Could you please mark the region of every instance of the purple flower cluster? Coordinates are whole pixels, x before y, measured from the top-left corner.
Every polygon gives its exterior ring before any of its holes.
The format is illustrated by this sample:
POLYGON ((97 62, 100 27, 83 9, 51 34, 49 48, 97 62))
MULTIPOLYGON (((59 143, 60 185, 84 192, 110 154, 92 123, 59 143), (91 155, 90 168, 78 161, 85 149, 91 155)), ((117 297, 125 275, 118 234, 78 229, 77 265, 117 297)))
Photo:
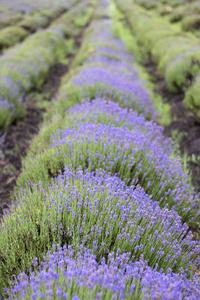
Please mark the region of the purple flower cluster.
MULTIPOLYGON (((2 100, 2 104, 1 105, 2 109, 6 109, 6 105, 8 108, 13 108, 17 102, 22 103, 23 101, 23 93, 21 89, 21 85, 23 77, 16 83, 13 80, 10 76, 8 77, 0 77, 0 96, 2 100), (4 105, 3 103, 4 100, 4 105)), ((14 72, 22 71, 21 67, 20 69, 14 66, 13 71, 14 72)), ((8 64, 6 64, 6 67, 2 62, 2 71, 8 67, 8 64)), ((23 74, 26 79, 28 74, 23 72, 20 74, 23 74)))
POLYGON ((111 66, 104 63, 101 67, 94 64, 93 66, 89 66, 80 71, 77 76, 73 78, 74 87, 78 87, 82 92, 83 97, 87 95, 89 97, 91 92, 92 96, 94 93, 99 97, 108 97, 126 107, 132 108, 144 113, 147 118, 151 117, 153 113, 153 109, 148 92, 142 86, 140 81, 138 80, 133 81, 132 76, 121 70, 117 67, 111 66))
POLYGON ((126 53, 125 55, 125 49, 124 45, 122 41, 118 39, 115 39, 113 35, 111 30, 112 20, 105 19, 103 20, 98 20, 92 23, 91 28, 92 26, 92 32, 88 38, 85 42, 89 42, 91 46, 92 45, 96 47, 99 43, 100 48, 103 45, 112 49, 119 50, 117 51, 123 52, 126 57, 126 59, 130 59, 132 62, 133 57, 130 54, 126 53))
MULTIPOLYGON (((133 63, 133 56, 129 54, 124 52, 125 51, 120 51, 120 49, 114 49, 107 46, 108 47, 104 46, 104 47, 97 46, 94 51, 94 56, 102 56, 107 57, 111 59, 113 58, 114 60, 121 61, 121 62, 126 61, 130 63, 133 63)), ((113 37, 112 38, 113 40, 113 37)))
MULTIPOLYGON (((7 299, 28 299, 44 299, 68 299, 79 300, 92 299, 96 300, 105 299, 141 299, 145 300, 149 299, 186 300, 198 300, 200 297, 200 289, 197 278, 190 280, 186 279, 184 274, 181 275, 173 274, 169 268, 167 274, 161 273, 151 269, 142 258, 140 260, 133 263, 129 261, 129 255, 124 253, 120 255, 112 252, 108 254, 107 262, 103 258, 98 265, 95 255, 92 255, 90 250, 86 249, 80 244, 79 251, 75 257, 73 248, 62 248, 57 245, 53 245, 53 254, 50 250, 44 258, 43 265, 38 267, 39 273, 32 272, 29 277, 24 273, 20 274, 16 279, 16 286, 10 291, 10 297, 7 299)), ((37 257, 34 262, 36 267, 38 263, 37 257)))
POLYGON ((15 105, 11 103, 9 103, 7 99, 5 100, 0 100, 0 128, 7 128, 14 118, 15 114, 15 105))
POLYGON ((117 127, 121 127, 129 129, 138 129, 147 135, 150 140, 154 139, 158 141, 162 144, 163 148, 170 150, 172 147, 170 139, 165 139, 163 135, 163 128, 152 121, 146 121, 143 115, 131 109, 121 108, 119 104, 112 101, 107 98, 97 98, 91 101, 87 100, 82 100, 81 104, 74 105, 73 107, 66 111, 65 122, 68 121, 68 124, 73 124, 83 122, 102 123, 106 125, 111 124, 115 125, 117 127))
POLYGON ((156 112, 150 98, 148 90, 144 87, 142 82, 138 77, 137 73, 133 66, 134 58, 130 54, 126 53, 122 42, 114 38, 111 32, 111 24, 109 20, 103 20, 103 22, 97 22, 91 26, 94 32, 86 41, 84 47, 89 49, 89 57, 85 60, 84 65, 80 71, 72 79, 73 86, 82 98, 89 97, 93 99, 94 95, 98 97, 108 97, 117 102, 122 106, 135 109, 139 112, 144 114, 147 119, 150 119, 156 116, 156 112))
MULTIPOLYGON (((158 136, 145 134, 144 129, 135 127, 130 130, 125 127, 117 127, 113 124, 106 125, 101 123, 95 124, 93 117, 91 122, 83 122, 80 117, 80 121, 74 122, 74 128, 66 128, 53 137, 53 142, 50 148, 53 149, 56 157, 64 157, 65 164, 72 164, 75 169, 80 166, 94 170, 102 168, 111 173, 116 174, 128 184, 138 184, 144 187, 145 191, 152 195, 154 200, 158 200, 162 208, 167 204, 170 209, 175 208, 184 219, 188 221, 192 221, 192 216, 196 215, 199 206, 198 201, 198 197, 194 195, 193 191, 189 191, 190 186, 187 183, 187 174, 183 172, 180 162, 176 160, 170 155, 172 152, 166 140, 163 145, 159 142, 163 139, 158 136)), ((46 164, 46 162, 38 161, 38 164, 46 164)))
MULTIPOLYGON (((2 227, 2 236, 10 236, 13 231, 21 237, 22 226, 26 239, 26 243, 30 244, 34 243, 35 248, 41 249, 42 244, 52 246, 48 237, 52 236, 54 242, 61 245, 66 243, 71 245, 76 248, 77 243, 83 243, 100 259, 107 256, 110 251, 120 251, 120 253, 130 252, 130 259, 134 261, 142 254, 152 268, 156 266, 165 270, 170 266, 175 272, 183 268, 195 268, 199 261, 197 253, 200 249, 199 243, 193 241, 193 235, 189 232, 187 224, 182 225, 180 216, 174 210, 161 209, 158 203, 152 199, 139 187, 132 185, 129 187, 116 176, 109 175, 104 171, 95 170, 95 172, 83 171, 79 168, 77 172, 71 171, 75 168, 65 170, 63 174, 54 179, 53 184, 47 186, 39 184, 30 184, 19 196, 17 209, 12 212, 12 225, 2 227), (37 232, 37 224, 40 224, 40 229, 43 233, 43 240, 41 242, 37 232), (30 226, 35 237, 34 241, 31 239, 30 226), (40 214, 34 212, 36 207, 40 212, 40 214), (28 228, 25 224, 29 224, 28 228)), ((19 241, 12 238, 12 245, 18 244, 19 241)), ((39 255, 36 249, 35 257, 39 255)))
MULTIPOLYGON (((85 62, 86 63, 89 65, 89 63, 94 64, 97 66, 102 66, 104 65, 110 68, 111 70, 112 66, 114 69, 118 69, 124 71, 126 71, 126 73, 130 74, 129 79, 136 80, 140 79, 139 78, 138 75, 136 71, 131 65, 129 62, 124 61, 112 60, 105 56, 90 56, 85 62)), ((92 53, 90 54, 92 55, 92 53)))
POLYGON ((65 165, 69 166, 71 164, 75 169, 79 167, 93 171, 97 169, 102 169, 117 175, 128 184, 133 184, 142 186, 147 193, 153 196, 153 200, 158 201, 161 207, 168 205, 169 209, 175 209, 183 219, 182 220, 192 224, 196 222, 199 217, 199 204, 198 197, 190 186, 187 173, 183 172, 183 168, 178 158, 173 158, 173 148, 168 139, 164 139, 162 132, 163 129, 155 124, 151 121, 145 121, 144 117, 135 112, 120 108, 119 105, 107 100, 99 98, 91 102, 86 100, 83 104, 75 106, 65 113, 65 119, 62 123, 64 130, 58 129, 57 133, 52 136, 52 141, 42 156, 39 154, 34 160, 32 157, 26 167, 28 171, 22 176, 28 177, 34 182, 44 181, 48 178, 49 166, 53 177, 65 165), (51 164, 47 164, 50 158, 51 164))
POLYGON ((11 112, 12 115, 14 115, 14 113, 15 109, 14 104, 8 102, 7 98, 6 100, 0 100, 0 113, 3 113, 3 110, 7 110, 11 112))

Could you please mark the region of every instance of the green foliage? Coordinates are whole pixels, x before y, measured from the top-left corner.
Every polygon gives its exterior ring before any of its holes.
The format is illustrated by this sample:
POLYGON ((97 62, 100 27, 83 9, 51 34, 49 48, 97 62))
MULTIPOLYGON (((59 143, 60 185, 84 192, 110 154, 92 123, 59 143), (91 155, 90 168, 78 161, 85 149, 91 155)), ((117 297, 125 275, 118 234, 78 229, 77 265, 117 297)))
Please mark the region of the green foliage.
POLYGON ((181 26, 182 24, 182 29, 185 31, 189 31, 196 30, 200 29, 200 15, 187 15, 182 19, 181 26))
MULTIPOLYGON (((183 32, 176 27, 171 26, 166 20, 163 20, 154 14, 151 14, 140 7, 132 4, 131 1, 122 2, 115 0, 118 7, 122 13, 124 13, 138 41, 145 51, 150 54, 154 62, 157 64, 159 72, 164 75, 168 86, 169 90, 175 92, 185 91, 199 72, 200 61, 199 42, 194 36, 183 32)), ((191 92, 188 92, 186 96, 185 104, 193 101, 188 99, 189 96, 191 100, 191 92)), ((192 96, 193 98, 195 93, 197 96, 197 100, 192 102, 199 102, 197 93, 192 91, 192 96)))
POLYGON ((154 103, 155 108, 158 113, 157 120, 156 120, 160 125, 165 126, 169 126, 171 123, 172 116, 171 115, 171 109, 169 104, 164 102, 164 100, 159 94, 155 93, 155 91, 156 85, 150 80, 152 80, 151 76, 147 73, 146 74, 145 68, 138 64, 135 64, 134 67, 137 71, 140 78, 145 80, 144 81, 145 86, 149 91, 150 96, 152 103, 154 103))
POLYGON ((65 12, 66 10, 66 8, 61 6, 62 7, 58 7, 53 9, 48 9, 44 8, 39 10, 41 11, 39 11, 41 16, 45 16, 46 17, 50 19, 48 20, 52 20, 59 16, 60 14, 65 12))
POLYGON ((173 130, 171 134, 172 141, 173 145, 174 153, 173 151, 173 156, 178 158, 179 156, 181 159, 182 164, 183 168, 183 171, 186 172, 187 172, 191 182, 192 182, 192 179, 191 174, 188 167, 188 163, 192 158, 193 160, 195 159, 193 155, 193 157, 189 157, 189 156, 185 150, 182 156, 180 151, 181 145, 181 143, 183 138, 186 134, 185 132, 181 132, 177 130, 173 130))
POLYGON ((199 47, 194 47, 191 51, 187 51, 179 54, 175 59, 168 64, 165 72, 165 76, 166 80, 169 90, 173 91, 174 92, 178 92, 190 86, 193 79, 199 71, 200 57, 199 47))
POLYGON ((13 117, 13 111, 15 110, 11 109, 5 109, 1 107, 0 110, 0 128, 1 128, 5 131, 7 130, 10 124, 14 121, 15 117, 13 117))
POLYGON ((10 47, 21 41, 29 35, 29 33, 24 29, 18 26, 11 26, 9 27, 4 29, 0 31, 0 47, 1 49, 10 47))
POLYGON ((19 27, 20 26, 31 32, 35 32, 39 27, 43 27, 43 28, 47 26, 49 22, 49 21, 48 17, 43 16, 39 13, 35 13, 34 15, 28 15, 19 23, 19 27))
POLYGON ((72 38, 73 34, 71 28, 70 28, 65 25, 61 23, 56 24, 58 25, 51 24, 53 25, 50 27, 55 27, 61 30, 64 34, 66 39, 68 39, 72 38))
POLYGON ((18 120, 24 119, 23 118, 25 115, 25 110, 23 106, 21 105, 16 105, 15 108, 16 106, 15 112, 16 112, 14 117, 13 114, 13 110, 11 111, 7 109, 0 108, 0 128, 1 128, 5 131, 7 131, 8 127, 17 119, 18 120))
MULTIPOLYGON (((177 22, 182 21, 184 22, 180 22, 183 23, 185 22, 183 20, 188 17, 188 21, 189 19, 192 21, 191 19, 193 18, 192 15, 195 16, 195 13, 197 16, 199 12, 200 14, 200 10, 199 1, 190 1, 190 3, 186 2, 183 1, 183 3, 179 3, 181 4, 175 8, 171 11, 170 17, 170 21, 173 22, 177 22)), ((187 24, 187 21, 186 22, 187 24)))
POLYGON ((158 2, 157 0, 136 0, 135 2, 139 5, 143 6, 144 8, 150 10, 148 9, 153 9, 157 8, 158 2))
POLYGON ((190 88, 186 91, 184 99, 184 105, 188 108, 192 110, 196 115, 198 121, 200 122, 200 76, 197 76, 197 77, 190 88))
POLYGON ((92 14, 94 9, 93 5, 87 5, 83 3, 79 3, 79 4, 66 13, 64 14, 59 18, 54 21, 51 25, 52 27, 56 26, 56 27, 61 25, 59 24, 65 25, 68 30, 68 32, 72 35, 77 35, 84 26, 86 25, 90 18, 92 14))
POLYGON ((111 9, 112 9, 113 22, 112 25, 112 30, 115 37, 115 38, 120 39, 124 42, 126 48, 128 53, 132 54, 134 57, 136 62, 140 62, 142 60, 142 56, 143 56, 142 50, 139 46, 135 37, 132 35, 130 30, 125 22, 126 21, 121 21, 122 17, 122 16, 119 11, 119 9, 118 11, 114 5, 113 5, 111 9))
POLYGON ((50 67, 54 65, 56 61, 64 61, 68 49, 65 42, 64 33, 62 36, 62 28, 53 27, 49 29, 41 31, 39 31, 35 34, 28 37, 24 43, 17 45, 0 58, 1 68, 1 76, 4 78, 11 78, 14 83, 18 86, 19 90, 17 93, 10 93, 9 87, 1 88, 0 93, 2 99, 6 99, 15 105, 15 113, 13 114, 7 111, 7 117, 1 117, 1 126, 5 128, 15 120, 21 119, 24 115, 24 111, 23 104, 18 102, 18 97, 24 92, 29 92, 32 88, 39 89, 43 83, 49 71, 50 67), (21 67, 23 71, 19 71, 21 67))
POLYGON ((61 16, 57 19, 52 22, 50 27, 52 27, 65 26, 69 31, 71 30, 70 25, 73 24, 72 21, 74 17, 75 17, 74 12, 72 9, 71 11, 67 12, 61 16))
POLYGON ((169 18, 172 23, 181 21, 186 14, 185 9, 181 7, 181 8, 174 10, 172 12, 170 16, 170 18, 169 18))
POLYGON ((157 9, 158 13, 162 16, 166 16, 171 15, 173 11, 173 7, 170 5, 166 3, 166 4, 163 5, 163 4, 158 5, 157 9))
POLYGON ((28 98, 28 100, 32 102, 35 106, 40 108, 46 110, 50 107, 51 103, 50 101, 51 99, 51 94, 50 92, 44 93, 36 92, 32 92, 34 93, 29 93, 28 98))
POLYGON ((84 28, 91 16, 93 11, 93 9, 94 8, 91 7, 87 8, 86 12, 78 17, 76 19, 75 17, 74 23, 76 27, 80 28, 84 28))
POLYGON ((0 20, 0 29, 5 27, 8 26, 13 26, 20 22, 22 20, 23 16, 23 15, 19 13, 15 13, 13 14, 5 14, 5 18, 0 20))
MULTIPOLYGON (((118 11, 114 5, 110 8, 112 9, 113 23, 113 33, 115 37, 121 39, 124 43, 126 47, 128 53, 133 54, 135 61, 139 63, 146 59, 145 54, 143 48, 139 47, 137 39, 133 36, 130 30, 124 21, 121 21, 123 15, 118 11)), ((151 99, 154 104, 159 116, 157 121, 162 125, 167 126, 171 123, 170 108, 169 104, 164 104, 162 97, 154 93, 155 86, 151 83, 151 79, 149 75, 145 71, 145 70, 142 66, 138 64, 134 64, 134 68, 137 70, 139 77, 145 80, 145 86, 150 92, 151 99)))
POLYGON ((16 96, 17 95, 13 95, 9 94, 9 87, 1 87, 0 94, 2 98, 3 99, 7 99, 4 101, 7 101, 7 105, 6 106, 4 105, 0 107, 0 128, 1 128, 5 131, 6 131, 11 123, 16 120, 20 120, 24 117, 25 113, 25 111, 24 104, 20 101, 18 99, 16 96))

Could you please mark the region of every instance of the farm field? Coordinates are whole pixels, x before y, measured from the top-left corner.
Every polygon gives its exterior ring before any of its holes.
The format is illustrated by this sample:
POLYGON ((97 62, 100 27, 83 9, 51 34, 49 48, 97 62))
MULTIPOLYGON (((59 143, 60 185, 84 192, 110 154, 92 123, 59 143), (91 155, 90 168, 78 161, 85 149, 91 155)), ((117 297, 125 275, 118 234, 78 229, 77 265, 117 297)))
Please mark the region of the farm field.
POLYGON ((0 232, 0 299, 29 299, 108 300, 112 299, 167 300, 200 300, 200 93, 200 26, 198 22, 198 1, 174 0, 165 1, 143 0, 61 0, 53 1, 1 0, 0 5, 0 232))

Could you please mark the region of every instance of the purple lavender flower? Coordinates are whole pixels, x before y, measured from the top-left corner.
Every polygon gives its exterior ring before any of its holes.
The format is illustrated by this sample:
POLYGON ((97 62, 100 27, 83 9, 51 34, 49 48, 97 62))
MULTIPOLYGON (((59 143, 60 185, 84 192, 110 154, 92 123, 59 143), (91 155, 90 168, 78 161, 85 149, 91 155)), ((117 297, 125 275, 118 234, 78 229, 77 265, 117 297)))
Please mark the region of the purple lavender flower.
MULTIPOLYGON (((169 269, 166 275, 147 266, 147 262, 142 258, 134 263, 130 262, 128 254, 117 255, 113 252, 109 253, 107 263, 104 258, 98 265, 95 256, 91 254, 91 250, 86 249, 80 244, 78 253, 74 255, 75 250, 69 246, 68 250, 64 245, 63 249, 58 245, 53 245, 54 250, 48 252, 42 263, 42 270, 29 276, 23 273, 18 276, 16 284, 14 288, 9 290, 10 297, 7 299, 21 299, 21 295, 28 300, 34 297, 41 296, 41 291, 45 286, 49 285, 48 291, 52 291, 51 296, 47 299, 66 299, 68 293, 70 293, 70 299, 82 299, 80 300, 93 299, 130 299, 130 296, 135 299, 167 299, 171 300, 175 299, 182 300, 190 299, 197 300, 200 296, 200 290, 199 283, 196 277, 192 280, 187 280, 184 274, 180 275, 175 274, 169 269), (34 293, 32 287, 37 284, 37 289, 34 293), (59 280, 54 280, 55 273, 59 280)), ((47 287, 45 291, 44 295, 47 294, 47 287)))
POLYGON ((163 136, 155 133, 160 131, 157 126, 152 126, 152 130, 148 130, 153 123, 146 123, 140 116, 137 120, 137 114, 133 114, 123 111, 118 108, 118 113, 114 106, 115 115, 111 118, 111 122, 105 120, 104 124, 98 122, 98 120, 106 108, 108 117, 112 116, 112 105, 105 106, 101 113, 101 106, 99 106, 99 117, 94 102, 91 106, 91 113, 89 117, 84 113, 84 105, 88 108, 88 103, 79 107, 83 111, 83 116, 78 115, 79 109, 77 105, 77 113, 71 109, 69 119, 70 127, 66 127, 63 131, 59 130, 53 137, 52 145, 45 151, 43 155, 39 155, 34 160, 32 157, 27 165, 27 170, 22 177, 22 182, 24 181, 23 177, 28 177, 35 182, 38 181, 45 181, 49 178, 49 173, 53 176, 65 165, 72 165, 74 169, 80 167, 94 171, 98 169, 103 169, 113 174, 117 174, 127 185, 133 184, 142 186, 147 193, 153 197, 154 201, 158 201, 161 207, 168 205, 168 209, 175 209, 183 219, 191 224, 198 219, 199 207, 198 196, 191 190, 187 174, 183 172, 183 168, 179 160, 172 157, 173 150, 168 140, 164 141, 163 136), (120 127, 116 127, 120 120, 124 120, 124 126, 120 127), (46 166, 48 165, 49 157, 51 157, 51 166, 49 170, 46 166), (130 129, 127 127, 128 123, 134 125, 130 129), (137 126, 141 122, 146 126, 137 126), (110 115, 108 110, 111 109, 110 115))
MULTIPOLYGON (((50 247, 53 241, 62 245, 66 243, 76 248, 77 243, 83 243, 96 255, 99 262, 111 251, 117 252, 120 248, 120 254, 129 252, 130 260, 135 261, 142 254, 150 266, 166 269, 171 266, 176 273, 181 267, 193 269, 198 262, 199 243, 193 241, 191 232, 187 234, 188 226, 181 223, 181 219, 176 212, 160 208, 157 202, 153 201, 141 188, 133 186, 128 187, 118 177, 109 175, 104 171, 95 170, 95 173, 85 172, 81 170, 75 172, 66 168, 63 175, 58 176, 51 185, 46 186, 30 184, 30 188, 20 193, 17 206, 11 213, 13 226, 5 226, 9 219, 4 224, 1 230, 0 240, 8 236, 12 238, 11 232, 21 232, 22 228, 26 238, 25 242, 34 255, 27 264, 27 269, 36 264, 32 262, 34 258, 42 255, 40 248, 50 247), (30 227, 34 233, 34 241, 31 236, 30 227), (19 226, 16 222, 19 217, 21 221, 19 226), (22 224, 26 218, 26 227, 22 224), (35 206, 40 213, 35 213, 35 206), (32 249, 31 243, 35 243, 32 249), (43 231, 41 239, 40 232, 43 231), (31 218, 34 213, 34 220, 31 218), (38 226, 41 228, 38 233, 38 226)), ((21 241, 13 237, 12 240, 13 246, 21 241)), ((3 240, 1 250, 4 251, 3 244, 3 240)))
MULTIPOLYGON (((146 118, 150 118, 156 115, 155 111, 148 92, 142 85, 140 80, 136 80, 137 76, 133 71, 129 75, 128 71, 129 70, 125 71, 114 64, 107 64, 104 60, 103 66, 96 66, 95 62, 94 64, 89 63, 88 66, 84 67, 72 80, 74 88, 80 90, 80 97, 84 98, 87 97, 93 99, 94 95, 97 97, 106 97, 111 99, 117 102, 122 106, 132 108, 139 111, 139 112, 143 112, 146 118)), ((126 63, 123 67, 126 68, 126 63)))
MULTIPOLYGON (((104 20, 100 22, 96 21, 91 26, 92 32, 83 45, 83 49, 88 49, 88 56, 84 62, 84 64, 78 73, 71 79, 74 89, 81 100, 87 97, 91 99, 98 97, 106 97, 119 103, 121 106, 135 109, 139 112, 144 114, 145 118, 150 119, 154 118, 157 114, 151 101, 149 93, 144 86, 143 81, 139 79, 138 75, 133 65, 134 59, 130 54, 126 53, 124 45, 121 41, 114 38, 111 31, 111 22, 107 20, 104 20)), ((60 92, 60 97, 65 99, 69 91, 64 86, 60 92)))

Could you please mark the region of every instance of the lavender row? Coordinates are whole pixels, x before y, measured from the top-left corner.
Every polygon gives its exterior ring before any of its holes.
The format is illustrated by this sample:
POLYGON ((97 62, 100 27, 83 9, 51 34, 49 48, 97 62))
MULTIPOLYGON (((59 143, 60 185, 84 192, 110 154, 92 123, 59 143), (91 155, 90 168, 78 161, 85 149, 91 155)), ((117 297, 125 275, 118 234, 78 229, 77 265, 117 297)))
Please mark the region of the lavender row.
MULTIPOLYGON (((74 255, 74 249, 70 247, 67 249, 66 247, 62 248, 57 245, 53 245, 53 251, 48 252, 41 266, 38 267, 37 275, 32 271, 29 277, 24 273, 20 274, 16 279, 16 286, 13 290, 8 289, 10 296, 8 299, 43 299, 70 299, 74 300, 87 299, 93 299, 97 300, 104 299, 155 299, 180 300, 199 299, 200 295, 200 290, 197 278, 192 281, 186 279, 184 273, 180 276, 172 273, 170 268, 166 274, 158 272, 149 267, 142 257, 139 262, 131 263, 127 254, 115 255, 115 253, 108 253, 107 263, 104 258, 99 265, 94 255, 92 255, 90 250, 86 249, 81 244, 75 260, 74 255)), ((38 263, 37 257, 32 263, 37 267, 38 263)))
POLYGON ((79 5, 79 11, 76 7, 64 15, 61 22, 57 21, 55 25, 46 30, 42 30, 31 36, 23 43, 13 48, 4 54, 0 59, 1 68, 0 77, 0 127, 6 128, 15 120, 17 120, 23 117, 25 112, 24 103, 27 92, 34 88, 34 89, 38 89, 42 84, 46 78, 50 69, 61 57, 65 51, 65 38, 70 36, 73 32, 73 23, 70 30, 70 25, 68 22, 68 18, 73 16, 75 20, 80 17, 80 13, 86 14, 86 10, 82 11, 83 3, 79 5))
MULTIPOLYGON (((34 269, 35 256, 41 271, 43 268, 43 257, 53 243, 73 248, 76 259, 80 250, 81 243, 96 256, 95 261, 97 265, 108 259, 112 252, 117 256, 125 256, 132 269, 142 255, 150 267, 162 272, 173 271, 183 273, 185 277, 188 272, 195 271, 199 263, 198 254, 200 247, 199 243, 195 242, 186 224, 182 225, 181 219, 176 212, 166 209, 160 209, 159 205, 148 196, 141 188, 133 186, 128 187, 118 177, 109 175, 104 171, 87 172, 80 169, 74 172, 73 168, 63 170, 63 175, 59 175, 51 184, 47 185, 29 183, 26 189, 19 194, 19 199, 5 218, 1 228, 0 241, 1 245, 0 254, 4 263, 1 267, 1 273, 9 272, 11 275, 17 269, 28 273, 30 268, 34 269)), ((39 291, 38 286, 42 285, 41 278, 33 283, 27 281, 23 283, 24 277, 20 277, 20 281, 14 289, 14 294, 19 292, 24 294, 23 288, 29 293, 28 285, 34 288, 34 292, 39 291)), ((54 293, 48 277, 49 291, 54 293)), ((181 279, 174 275, 177 282, 181 283, 181 279)), ((163 283, 167 277, 163 273, 163 283)), ((122 278, 126 281, 126 272, 122 278)), ((153 289, 154 281, 151 282, 153 289)), ((68 270, 66 264, 64 269, 68 270)), ((1 276, 1 287, 3 281, 1 276)), ((52 280, 57 282, 53 276, 52 280)), ((70 280, 67 275, 66 280, 70 280)))
POLYGON ((183 222, 187 222, 191 225, 196 223, 199 218, 199 203, 198 198, 191 188, 187 177, 187 173, 183 173, 183 168, 179 160, 173 157, 173 149, 168 140, 165 140, 162 134, 162 129, 153 123, 145 121, 142 117, 121 108, 116 104, 100 98, 93 101, 78 105, 66 112, 66 117, 62 124, 63 130, 58 129, 48 142, 48 147, 44 140, 39 143, 46 145, 46 149, 42 149, 35 157, 30 156, 27 160, 22 173, 18 180, 18 186, 22 187, 26 185, 27 178, 32 182, 47 182, 66 166, 71 164, 75 170, 80 166, 91 171, 102 169, 117 175, 128 185, 133 184, 142 186, 149 195, 152 195, 154 200, 159 202, 161 207, 168 205, 168 209, 175 209, 182 216, 183 222))
POLYGON ((69 3, 64 6, 61 6, 56 8, 42 9, 42 10, 31 13, 25 15, 22 15, 21 19, 17 24, 13 24, 13 22, 10 22, 9 26, 8 26, 0 31, 0 50, 1 52, 5 52, 5 50, 21 42, 31 34, 42 28, 47 28, 50 24, 50 23, 61 15, 69 9, 69 3))
POLYGON ((31 1, 29 0, 16 0, 18 1, 10 0, 1 0, 0 7, 1 11, 4 12, 12 14, 13 12, 13 14, 17 12, 29 13, 34 11, 37 10, 45 8, 50 9, 48 8, 55 9, 62 6, 67 6, 70 2, 71 4, 72 0, 67 0, 67 4, 65 0, 43 0, 42 2, 38 0, 31 1))
POLYGON ((30 37, 25 43, 20 45, 6 53, 5 55, 0 58, 1 67, 0 82, 0 121, 1 119, 0 127, 6 128, 13 120, 22 118, 25 112, 24 110, 25 92, 36 86, 39 87, 44 80, 50 68, 59 56, 55 53, 56 47, 64 47, 64 32, 53 29, 47 29, 49 30, 38 32, 34 37, 30 37), (34 50, 33 45, 38 47, 34 50))
MULTIPOLYGON (((199 63, 200 59, 199 54, 199 41, 196 37, 186 33, 159 18, 148 13, 148 11, 134 4, 134 1, 128 0, 123 2, 116 0, 115 2, 116 6, 124 16, 129 24, 132 31, 145 52, 150 54, 152 59, 157 66, 158 70, 164 77, 169 90, 174 93, 183 93, 185 94, 183 102, 184 106, 185 106, 193 111, 198 122, 200 119, 200 100, 199 95, 200 91, 199 86, 199 63)), ((195 23, 195 16, 191 16, 185 24, 185 27, 190 26, 190 18, 195 23)))
POLYGON ((86 97, 92 99, 96 97, 108 97, 114 101, 118 102, 122 107, 128 107, 143 113, 147 119, 151 119, 156 116, 156 111, 152 104, 148 90, 144 86, 143 82, 139 78, 134 66, 134 58, 129 54, 124 51, 122 42, 114 38, 111 32, 111 20, 104 20, 102 25, 102 21, 96 21, 92 28, 87 31, 93 33, 88 35, 73 65, 74 68, 82 64, 82 66, 73 77, 69 83, 67 77, 67 84, 65 85, 63 80, 63 85, 60 92, 60 99, 64 101, 69 94, 69 86, 70 88, 70 98, 74 97, 81 99, 86 97))
POLYGON ((38 29, 47 27, 53 19, 57 18, 58 16, 66 11, 74 5, 74 0, 63 1, 63 0, 52 3, 49 1, 45 3, 45 1, 39 3, 41 5, 37 5, 32 2, 32 7, 30 1, 25 0, 24 3, 20 3, 20 1, 15 1, 11 0, 10 3, 6 0, 4 3, 0 2, 0 50, 10 47, 19 42, 29 34, 34 32, 38 29), (8 42, 6 39, 6 35, 9 40, 8 42))

